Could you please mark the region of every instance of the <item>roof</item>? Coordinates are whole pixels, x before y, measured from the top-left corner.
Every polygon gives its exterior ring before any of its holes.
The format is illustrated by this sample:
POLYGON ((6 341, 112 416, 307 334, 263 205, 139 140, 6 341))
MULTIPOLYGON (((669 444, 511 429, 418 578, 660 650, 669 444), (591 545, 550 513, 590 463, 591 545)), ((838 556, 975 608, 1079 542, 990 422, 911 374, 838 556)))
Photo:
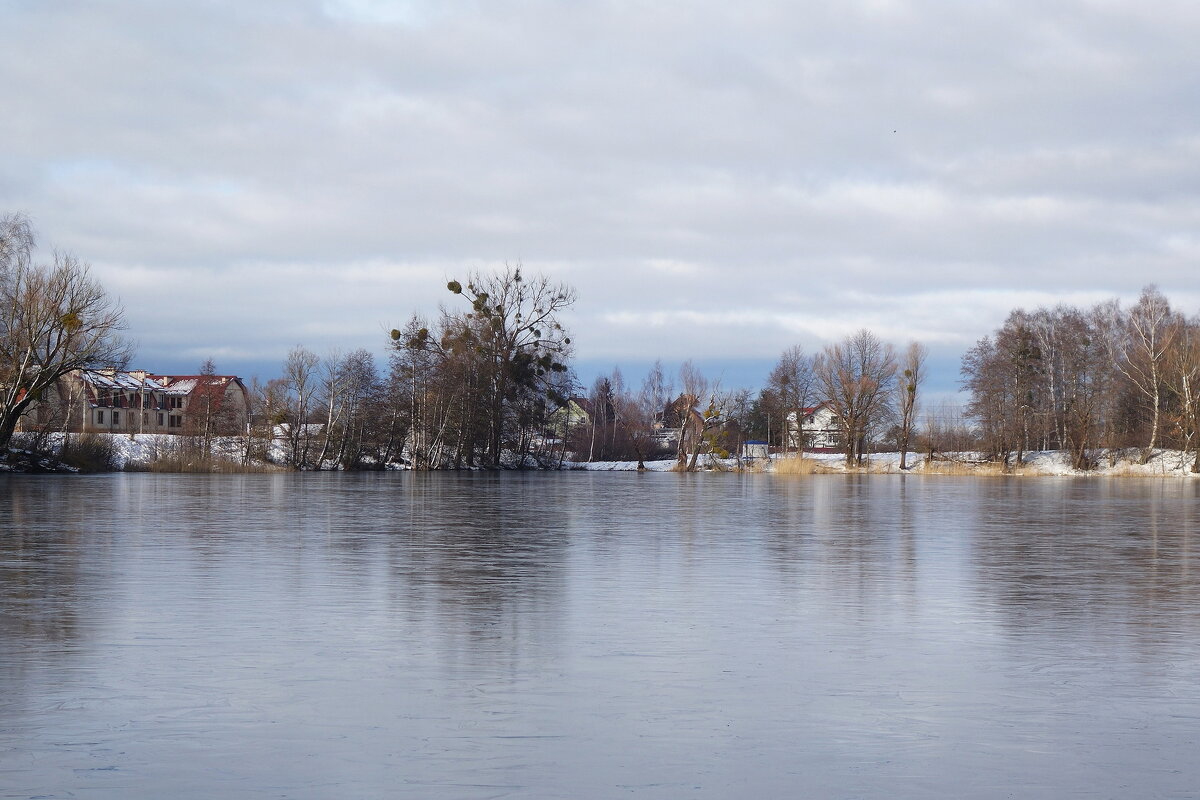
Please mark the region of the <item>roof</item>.
POLYGON ((119 371, 80 370, 83 380, 98 388, 111 390, 154 391, 162 391, 167 387, 154 376, 139 372, 135 373, 119 371))
POLYGON ((79 370, 80 378, 94 388, 102 390, 139 391, 155 391, 170 396, 186 396, 197 391, 217 394, 216 389, 223 390, 232 383, 240 383, 238 376, 220 375, 182 375, 178 376, 158 375, 138 370, 130 371, 100 370, 79 370))
POLYGON ((154 377, 163 383, 165 392, 169 395, 185 396, 197 391, 211 390, 218 387, 223 390, 229 384, 241 381, 237 376, 223 375, 154 375, 154 377))

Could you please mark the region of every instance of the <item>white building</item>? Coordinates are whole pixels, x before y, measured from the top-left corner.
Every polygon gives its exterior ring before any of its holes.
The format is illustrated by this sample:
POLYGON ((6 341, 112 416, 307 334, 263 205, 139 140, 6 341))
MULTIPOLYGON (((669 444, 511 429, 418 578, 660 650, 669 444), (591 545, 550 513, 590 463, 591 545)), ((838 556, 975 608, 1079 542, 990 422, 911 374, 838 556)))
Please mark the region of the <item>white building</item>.
POLYGON ((819 450, 835 450, 841 448, 843 439, 842 431, 836 416, 826 403, 822 403, 817 406, 801 409, 799 413, 792 411, 786 417, 785 440, 789 449, 819 450))

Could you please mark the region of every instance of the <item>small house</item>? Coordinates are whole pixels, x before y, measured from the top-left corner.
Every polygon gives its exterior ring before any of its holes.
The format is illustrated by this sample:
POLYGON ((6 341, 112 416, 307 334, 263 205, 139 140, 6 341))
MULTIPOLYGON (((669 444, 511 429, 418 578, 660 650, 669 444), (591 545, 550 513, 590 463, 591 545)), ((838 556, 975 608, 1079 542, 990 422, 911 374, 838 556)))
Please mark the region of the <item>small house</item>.
POLYGON ((786 417, 785 441, 789 449, 816 451, 828 451, 840 449, 843 438, 842 430, 837 416, 827 403, 821 403, 816 406, 805 408, 790 412, 786 417))

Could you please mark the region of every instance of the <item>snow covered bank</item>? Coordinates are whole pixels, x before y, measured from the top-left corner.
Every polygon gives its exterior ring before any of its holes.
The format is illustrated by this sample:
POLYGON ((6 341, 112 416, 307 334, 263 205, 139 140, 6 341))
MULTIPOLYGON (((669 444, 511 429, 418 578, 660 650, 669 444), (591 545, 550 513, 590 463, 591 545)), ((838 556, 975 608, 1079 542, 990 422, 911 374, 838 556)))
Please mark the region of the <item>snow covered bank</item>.
MULTIPOLYGON (((997 463, 984 462, 978 453, 957 453, 926 463, 924 454, 908 453, 908 468, 902 474, 924 474, 1048 476, 1159 477, 1200 477, 1190 471, 1193 455, 1174 450, 1157 450, 1145 464, 1140 464, 1140 450, 1119 451, 1111 458, 1106 454, 1100 455, 1096 469, 1088 471, 1072 470, 1070 454, 1064 451, 1045 451, 1026 453, 1020 465, 1012 464, 1006 474, 997 463)), ((873 453, 861 469, 848 469, 843 455, 834 453, 810 453, 804 455, 802 465, 792 456, 772 456, 768 465, 761 460, 738 462, 733 459, 714 460, 715 464, 701 459, 700 469, 723 471, 759 471, 798 474, 860 472, 879 474, 901 474, 899 453, 873 453)), ((637 471, 637 461, 607 461, 603 462, 565 462, 564 468, 594 471, 637 471)), ((645 462, 646 470, 658 472, 671 471, 676 468, 676 460, 645 462)))
MULTIPOLYGON (((1012 464, 1006 473, 997 463, 984 462, 978 453, 951 453, 926 464, 923 453, 908 453, 906 474, 921 474, 1110 477, 1200 477, 1190 471, 1194 455, 1175 450, 1156 450, 1147 463, 1140 463, 1141 451, 1132 448, 1112 453, 1100 453, 1093 471, 1072 470, 1070 454, 1064 451, 1045 451, 1025 453, 1021 464, 1012 464)), ((750 460, 700 458, 699 468, 704 471, 772 472, 782 474, 846 473, 899 474, 899 453, 872 453, 863 467, 849 470, 841 453, 806 453, 801 460, 792 455, 750 460)), ((112 452, 111 467, 120 470, 146 470, 157 462, 168 471, 210 471, 204 468, 172 470, 171 464, 181 464, 196 455, 190 439, 166 434, 97 434, 108 440, 112 452)), ((0 461, 0 472, 58 472, 79 471, 53 459, 14 450, 6 463, 0 461)), ((226 465, 236 472, 245 452, 245 440, 239 437, 215 438, 210 468, 226 465)), ((638 471, 637 461, 562 462, 563 470, 638 471)), ((675 459, 645 461, 645 471, 666 472, 678 469, 675 459)), ((266 462, 255 462, 248 468, 273 470, 282 468, 266 462)), ((55 434, 47 442, 52 451, 61 446, 63 436, 55 434)), ((504 465, 510 469, 523 466, 513 457, 504 465)), ((538 468, 536 462, 526 458, 524 468, 538 468)), ((550 463, 541 468, 554 469, 558 464, 550 463)), ((388 467, 399 470, 407 467, 396 464, 388 467)))
MULTIPOLYGON (((0 471, 18 471, 77 472, 82 470, 69 464, 73 459, 64 449, 64 444, 74 453, 80 450, 88 451, 88 462, 82 471, 145 470, 156 464, 160 467, 168 462, 181 465, 194 461, 199 466, 193 470, 172 470, 169 466, 165 471, 215 471, 227 471, 239 465, 244 455, 245 439, 240 437, 217 437, 211 441, 211 454, 202 459, 193 439, 167 434, 118 434, 94 433, 81 436, 73 434, 69 441, 64 434, 50 434, 36 446, 40 452, 51 455, 36 456, 24 450, 14 449, 5 464, 0 464, 0 471)), ((19 447, 21 443, 14 439, 14 445, 19 447)), ((270 468, 266 463, 258 466, 270 468)))

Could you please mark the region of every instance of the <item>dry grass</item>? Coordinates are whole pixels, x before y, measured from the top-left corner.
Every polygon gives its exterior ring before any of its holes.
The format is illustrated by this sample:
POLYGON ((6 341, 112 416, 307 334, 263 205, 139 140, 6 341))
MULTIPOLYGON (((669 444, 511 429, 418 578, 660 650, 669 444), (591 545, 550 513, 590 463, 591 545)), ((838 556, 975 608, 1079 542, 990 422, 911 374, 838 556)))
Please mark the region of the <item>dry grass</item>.
POLYGON ((776 474, 789 475, 799 475, 828 474, 832 472, 827 466, 815 460, 801 457, 777 458, 773 463, 773 470, 776 474))
POLYGON ((922 463, 911 471, 925 474, 974 476, 997 476, 1019 474, 1019 470, 1015 471, 1006 471, 1003 465, 998 462, 970 462, 945 460, 922 463))
POLYGON ((864 466, 846 468, 840 463, 833 465, 821 460, 799 457, 775 459, 773 469, 776 474, 801 475, 846 473, 867 474, 913 474, 936 475, 987 476, 1019 474, 1019 472, 1006 472, 1001 464, 993 462, 977 462, 946 460, 940 460, 927 463, 923 460, 918 460, 907 469, 901 472, 893 461, 869 462, 864 466))
POLYGON ((1119 477, 1156 478, 1181 476, 1186 477, 1190 476, 1190 460, 1181 471, 1177 463, 1173 463, 1157 465, 1144 465, 1128 462, 1120 462, 1115 466, 1089 472, 1079 473, 1085 475, 1096 475, 1104 477, 1119 477))
POLYGON ((89 433, 69 434, 65 437, 58 456, 63 463, 82 472, 109 472, 117 470, 117 451, 110 437, 89 433))

